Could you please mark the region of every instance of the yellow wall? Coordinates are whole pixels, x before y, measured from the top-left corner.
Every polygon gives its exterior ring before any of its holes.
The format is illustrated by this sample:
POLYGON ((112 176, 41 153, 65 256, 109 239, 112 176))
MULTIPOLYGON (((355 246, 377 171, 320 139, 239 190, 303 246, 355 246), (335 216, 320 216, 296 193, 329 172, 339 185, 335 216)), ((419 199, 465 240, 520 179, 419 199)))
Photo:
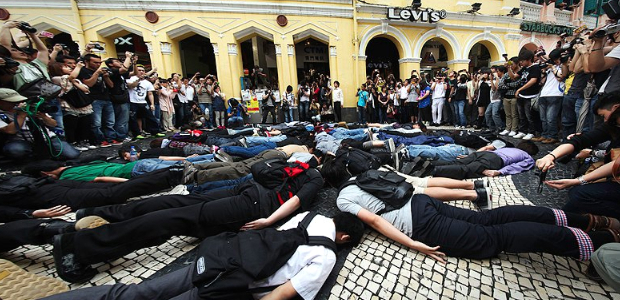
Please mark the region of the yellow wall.
MULTIPOLYGON (((69 33, 82 44, 89 41, 99 41, 105 44, 106 50, 105 56, 115 56, 114 38, 125 35, 130 32, 141 35, 151 48, 151 60, 163 77, 175 72, 182 72, 179 51, 179 41, 196 34, 208 37, 216 49, 216 61, 220 84, 227 97, 240 97, 239 77, 243 75, 240 42, 257 35, 271 38, 279 51, 277 60, 279 87, 283 90, 288 84, 297 87, 295 50, 289 56, 289 46, 309 37, 327 42, 330 53, 335 52, 336 56, 329 56, 331 79, 340 81, 345 95, 345 106, 354 106, 353 95, 356 89, 365 79, 364 49, 372 37, 382 36, 391 39, 399 49, 401 61, 399 68, 402 76, 419 67, 421 46, 431 38, 441 40, 449 53, 449 66, 453 69, 464 69, 468 63, 468 52, 475 43, 481 41, 491 51, 492 61, 499 61, 503 50, 512 56, 517 54, 519 39, 515 37, 519 32, 519 24, 504 17, 490 17, 506 13, 510 8, 519 6, 519 1, 514 0, 498 1, 484 1, 480 12, 487 17, 458 13, 470 8, 457 5, 457 1, 435 1, 433 9, 445 9, 453 13, 437 24, 419 24, 403 21, 387 21, 385 8, 371 3, 386 4, 385 0, 367 0, 368 4, 357 2, 347 4, 324 1, 279 1, 281 5, 306 5, 327 6, 350 11, 351 17, 328 17, 287 13, 288 25, 283 28, 276 23, 277 14, 221 13, 198 11, 184 11, 158 10, 159 20, 156 24, 149 24, 144 17, 145 10, 116 9, 108 10, 79 7, 86 1, 81 1, 77 4, 72 0, 68 8, 8 8, 12 19, 26 20, 41 30, 53 29, 69 33), (304 36, 301 40, 293 40, 296 35, 304 36)), ((389 6, 408 6, 412 1, 392 0, 389 6)))

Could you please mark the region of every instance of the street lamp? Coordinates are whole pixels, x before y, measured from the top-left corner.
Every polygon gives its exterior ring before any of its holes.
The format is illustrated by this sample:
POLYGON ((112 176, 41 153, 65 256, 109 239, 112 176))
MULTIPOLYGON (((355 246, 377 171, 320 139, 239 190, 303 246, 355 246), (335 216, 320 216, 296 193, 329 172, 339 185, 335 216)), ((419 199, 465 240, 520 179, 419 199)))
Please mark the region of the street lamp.
POLYGON ((509 16, 515 16, 520 14, 520 9, 518 8, 512 8, 510 12, 506 15, 509 16))
POLYGON ((413 0, 411 6, 413 9, 417 9, 421 7, 422 3, 421 4, 421 0, 413 0))
POLYGON ((479 9, 480 10, 482 3, 475 3, 471 5, 472 7, 471 9, 466 12, 473 14, 478 13, 479 9))

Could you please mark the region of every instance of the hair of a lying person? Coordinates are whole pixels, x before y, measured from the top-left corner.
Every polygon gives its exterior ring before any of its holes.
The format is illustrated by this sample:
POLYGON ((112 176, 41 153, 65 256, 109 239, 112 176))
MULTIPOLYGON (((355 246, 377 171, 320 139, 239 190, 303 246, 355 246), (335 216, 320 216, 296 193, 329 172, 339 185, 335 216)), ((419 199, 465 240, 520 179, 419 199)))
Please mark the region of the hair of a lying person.
POLYGON ((333 218, 335 225, 337 231, 344 232, 350 236, 349 242, 346 246, 355 246, 359 244, 365 232, 365 226, 363 222, 358 218, 352 214, 344 212, 340 212, 333 218))
POLYGON ((350 179, 350 175, 347 171, 345 166, 341 162, 337 161, 333 155, 326 155, 321 169, 321 174, 326 182, 330 185, 335 188, 339 188, 343 183, 350 179))
POLYGON ((530 141, 522 141, 515 147, 527 153, 531 156, 535 156, 539 151, 539 148, 534 142, 530 141))

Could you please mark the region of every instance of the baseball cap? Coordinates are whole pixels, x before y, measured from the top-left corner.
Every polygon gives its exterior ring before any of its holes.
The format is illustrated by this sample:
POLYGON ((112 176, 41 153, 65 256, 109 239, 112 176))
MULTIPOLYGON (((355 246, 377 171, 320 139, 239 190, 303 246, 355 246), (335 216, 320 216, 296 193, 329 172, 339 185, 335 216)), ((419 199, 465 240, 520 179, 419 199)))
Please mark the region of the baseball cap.
POLYGON ((19 102, 27 100, 27 98, 23 96, 22 96, 17 92, 14 90, 6 88, 0 88, 0 99, 1 101, 14 102, 19 102))

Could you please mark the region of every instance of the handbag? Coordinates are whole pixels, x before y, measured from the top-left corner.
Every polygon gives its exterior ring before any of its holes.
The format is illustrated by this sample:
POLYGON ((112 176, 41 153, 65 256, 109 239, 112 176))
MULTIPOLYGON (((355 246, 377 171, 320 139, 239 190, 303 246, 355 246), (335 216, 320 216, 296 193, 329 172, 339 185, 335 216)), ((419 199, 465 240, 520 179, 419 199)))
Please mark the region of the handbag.
POLYGON ((64 100, 73 107, 76 108, 82 108, 92 104, 93 101, 92 98, 82 91, 77 88, 74 88, 61 97, 64 100))
POLYGON ((23 96, 28 98, 35 97, 42 97, 46 99, 51 99, 55 98, 59 95, 62 90, 60 86, 55 84, 49 80, 45 77, 45 73, 34 63, 29 64, 33 66, 38 69, 41 73, 42 77, 30 82, 23 85, 19 88, 18 93, 23 96))

